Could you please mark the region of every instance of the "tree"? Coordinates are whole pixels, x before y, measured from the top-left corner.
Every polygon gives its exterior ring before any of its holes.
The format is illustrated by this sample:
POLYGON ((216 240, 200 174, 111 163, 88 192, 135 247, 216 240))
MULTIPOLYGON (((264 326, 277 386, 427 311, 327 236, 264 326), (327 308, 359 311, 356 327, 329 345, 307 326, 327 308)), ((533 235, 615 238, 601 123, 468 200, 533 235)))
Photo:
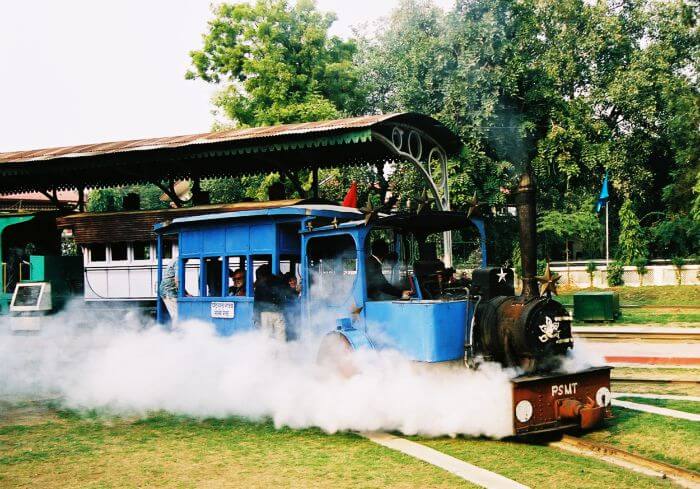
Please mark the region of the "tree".
POLYGON ((88 212, 99 212, 118 211, 123 209, 123 200, 124 196, 130 193, 135 193, 139 195, 140 199, 140 208, 146 210, 168 208, 168 202, 160 199, 163 194, 161 189, 155 185, 151 184, 149 185, 136 185, 132 186, 103 189, 96 189, 89 192, 86 208, 88 212))
POLYGON ((620 223, 620 229, 618 250, 619 258, 624 264, 633 264, 636 259, 647 256, 647 238, 632 207, 632 201, 626 200, 621 207, 619 215, 620 223))
POLYGON ((543 234, 545 239, 545 254, 549 256, 553 245, 565 247, 565 256, 568 262, 569 256, 568 242, 573 241, 580 241, 586 253, 590 256, 596 254, 600 248, 602 229, 598 220, 590 207, 568 213, 555 210, 542 212, 538 222, 538 232, 543 234))
POLYGON ((590 289, 591 288, 593 288, 594 282, 594 275, 597 268, 596 262, 591 260, 587 263, 586 267, 586 271, 589 276, 590 289))
POLYGON ((686 215, 664 214, 662 220, 654 225, 650 228, 654 253, 657 257, 664 258, 676 256, 688 257, 693 255, 700 254, 700 220, 696 220, 686 215))
POLYGON ((693 197, 690 190, 697 183, 700 112, 700 100, 696 86, 698 70, 697 8, 683 0, 625 0, 616 3, 575 0, 509 0, 457 1, 454 9, 445 16, 428 0, 404 0, 379 33, 362 38, 357 57, 373 110, 416 110, 434 115, 461 136, 466 146, 450 177, 460 182, 450 190, 455 202, 464 203, 475 189, 482 201, 500 205, 506 199, 500 188, 509 184, 525 162, 531 162, 536 173, 541 209, 572 213, 598 192, 605 171, 609 172, 612 187, 621 195, 633 195, 639 212, 658 210, 660 202, 677 214, 689 213, 693 197))
POLYGON ((352 60, 356 48, 354 42, 342 40, 327 33, 335 18, 335 14, 319 12, 312 0, 300 0, 292 4, 284 0, 258 0, 254 5, 246 3, 222 4, 214 8, 202 49, 191 51, 192 69, 185 74, 188 79, 200 78, 206 82, 223 85, 214 103, 236 126, 254 126, 328 119, 362 111, 363 97, 359 89, 357 72, 352 60))
POLYGON ((682 285, 682 269, 685 263, 685 258, 676 256, 671 259, 672 264, 675 269, 677 285, 682 285))
POLYGON ((643 281, 644 277, 649 271, 647 266, 649 262, 648 258, 644 256, 640 256, 634 260, 633 265, 634 265, 639 276, 640 282, 640 286, 643 286, 643 281))

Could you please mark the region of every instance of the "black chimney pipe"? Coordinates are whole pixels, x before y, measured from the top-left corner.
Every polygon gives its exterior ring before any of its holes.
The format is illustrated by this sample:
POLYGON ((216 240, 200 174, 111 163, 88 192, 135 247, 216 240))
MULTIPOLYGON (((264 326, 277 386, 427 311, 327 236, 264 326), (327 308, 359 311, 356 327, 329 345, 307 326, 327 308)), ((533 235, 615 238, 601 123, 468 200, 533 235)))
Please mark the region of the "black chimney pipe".
POLYGON ((537 266, 536 214, 536 185, 529 165, 520 178, 516 199, 516 204, 518 209, 522 276, 523 285, 522 296, 526 299, 539 297, 538 283, 536 278, 537 266))

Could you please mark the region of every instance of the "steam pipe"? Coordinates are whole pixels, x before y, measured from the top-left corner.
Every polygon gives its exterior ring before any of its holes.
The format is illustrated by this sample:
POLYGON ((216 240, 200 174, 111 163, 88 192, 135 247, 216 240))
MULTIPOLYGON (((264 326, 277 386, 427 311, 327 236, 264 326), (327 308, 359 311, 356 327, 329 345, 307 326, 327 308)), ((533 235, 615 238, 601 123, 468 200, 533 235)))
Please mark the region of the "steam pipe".
POLYGON ((539 297, 539 291, 536 277, 537 263, 536 214, 536 186, 529 166, 521 176, 516 197, 516 203, 518 211, 522 274, 523 287, 522 296, 527 299, 539 297))

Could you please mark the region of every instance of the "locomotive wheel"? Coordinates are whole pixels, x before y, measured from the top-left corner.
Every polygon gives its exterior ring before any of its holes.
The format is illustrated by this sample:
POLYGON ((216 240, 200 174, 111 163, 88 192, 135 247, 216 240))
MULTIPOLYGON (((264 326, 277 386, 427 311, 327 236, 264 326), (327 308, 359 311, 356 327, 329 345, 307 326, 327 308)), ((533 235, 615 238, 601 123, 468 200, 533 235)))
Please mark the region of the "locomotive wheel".
POLYGON ((357 373, 357 369, 354 364, 352 357, 353 349, 351 344, 345 336, 336 332, 331 332, 326 335, 321 342, 317 355, 317 364, 326 369, 335 372, 344 377, 349 378, 357 373))

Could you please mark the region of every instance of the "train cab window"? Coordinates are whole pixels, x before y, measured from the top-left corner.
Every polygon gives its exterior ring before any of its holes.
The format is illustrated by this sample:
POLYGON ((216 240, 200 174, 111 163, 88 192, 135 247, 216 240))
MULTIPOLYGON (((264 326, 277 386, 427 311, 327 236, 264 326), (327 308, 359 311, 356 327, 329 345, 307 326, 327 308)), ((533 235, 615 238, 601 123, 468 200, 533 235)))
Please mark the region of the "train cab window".
POLYGON ((311 239, 308 244, 307 253, 309 272, 309 295, 312 300, 335 306, 339 306, 351 300, 353 287, 357 274, 357 254, 354 239, 349 235, 338 235, 311 239))
POLYGON ((106 244, 91 244, 88 246, 89 260, 91 262, 106 262, 106 244))
POLYGON ((111 253, 111 261, 128 261, 128 246, 126 242, 120 242, 118 243, 114 243, 110 245, 111 253))
POLYGON ((195 297, 200 296, 200 278, 201 260, 198 258, 194 258, 190 259, 186 259, 182 260, 185 278, 185 285, 183 293, 184 296, 195 297))
POLYGON ((147 241, 138 241, 133 243, 133 257, 134 261, 146 261, 150 260, 151 256, 151 242, 147 241))
POLYGON ((221 257, 208 257, 204 259, 203 279, 205 283, 205 292, 207 297, 223 297, 222 288, 222 280, 223 274, 222 261, 221 257))

